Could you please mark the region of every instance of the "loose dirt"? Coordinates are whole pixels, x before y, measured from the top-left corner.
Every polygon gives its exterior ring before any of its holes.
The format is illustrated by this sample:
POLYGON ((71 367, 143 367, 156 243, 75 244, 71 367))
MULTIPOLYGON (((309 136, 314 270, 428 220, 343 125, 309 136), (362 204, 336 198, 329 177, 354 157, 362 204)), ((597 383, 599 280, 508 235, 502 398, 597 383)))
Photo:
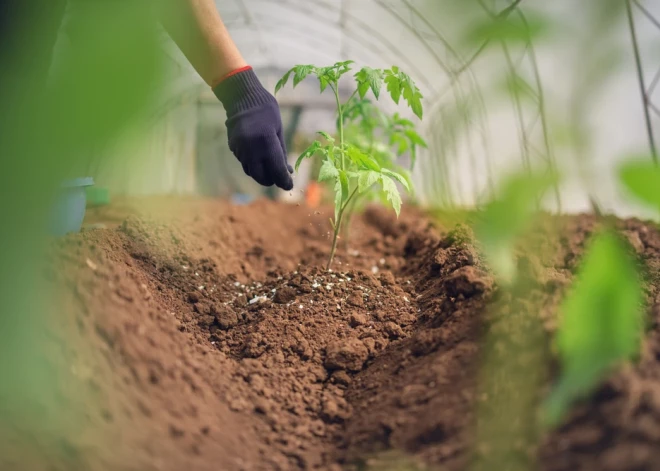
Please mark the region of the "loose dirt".
MULTIPOLYGON (((560 232, 544 231, 534 256, 519 261, 529 272, 532 302, 523 303, 503 298, 475 248, 468 230, 446 231, 410 207, 399 220, 385 210, 372 208, 356 220, 350 245, 341 249, 332 273, 322 270, 329 246, 329 211, 261 201, 244 207, 208 200, 158 199, 129 202, 90 212, 88 222, 106 224, 54 243, 46 279, 56 296, 51 339, 56 363, 74 372, 79 399, 62 402, 83 424, 52 447, 45 441, 29 447, 34 470, 220 470, 463 469, 494 452, 479 444, 474 412, 486 401, 478 386, 479 366, 484 362, 484 337, 505 325, 518 312, 531 312, 541 329, 533 340, 549 353, 557 305, 568 288, 586 242, 601 223, 591 216, 552 218, 560 232)), ((541 448, 521 444, 520 456, 533 457, 543 470, 660 470, 660 232, 650 224, 629 220, 616 222, 648 272, 647 294, 650 328, 639 363, 616 372, 589 400, 579 405, 559 430, 541 438, 541 448)), ((18 445, 4 461, 18 463, 24 451, 18 445)), ((549 385, 555 373, 552 366, 537 373, 549 385)), ((20 443, 25 436, 11 430, 2 433, 20 443)))

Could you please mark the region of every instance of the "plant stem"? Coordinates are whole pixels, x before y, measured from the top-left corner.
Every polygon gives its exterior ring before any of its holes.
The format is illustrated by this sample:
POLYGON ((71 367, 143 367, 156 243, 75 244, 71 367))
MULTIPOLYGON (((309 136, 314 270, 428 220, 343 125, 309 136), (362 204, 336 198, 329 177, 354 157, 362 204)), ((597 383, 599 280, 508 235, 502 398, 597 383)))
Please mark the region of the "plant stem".
POLYGON ((649 98, 644 78, 638 41, 635 23, 630 0, 626 0, 626 7, 635 61, 638 80, 644 107, 644 115, 650 150, 653 163, 658 167, 658 153, 656 148, 654 135, 651 122, 650 113, 649 98))
POLYGON ((349 205, 353 198, 357 192, 357 186, 351 194, 344 204, 342 205, 335 221, 334 230, 333 241, 330 255, 329 260, 327 266, 327 270, 330 270, 330 268, 334 259, 336 251, 338 239, 341 229, 344 212, 349 205))
POLYGON ((338 84, 336 85, 330 85, 334 93, 336 101, 339 120, 339 128, 340 148, 341 162, 340 169, 345 171, 344 145, 344 125, 343 108, 340 101, 338 90, 338 84))

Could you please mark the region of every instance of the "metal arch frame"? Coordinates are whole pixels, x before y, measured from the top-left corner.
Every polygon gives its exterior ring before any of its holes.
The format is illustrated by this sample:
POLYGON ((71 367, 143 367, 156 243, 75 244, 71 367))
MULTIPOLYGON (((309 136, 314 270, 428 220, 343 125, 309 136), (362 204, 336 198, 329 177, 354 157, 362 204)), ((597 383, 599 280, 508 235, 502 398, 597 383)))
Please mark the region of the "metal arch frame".
MULTIPOLYGON (((414 72, 415 78, 419 81, 424 83, 429 89, 433 88, 432 84, 425 78, 425 74, 421 72, 413 61, 395 44, 384 35, 362 20, 358 17, 345 10, 341 11, 341 4, 337 7, 332 4, 325 2, 320 2, 320 4, 316 5, 317 11, 319 7, 337 14, 344 17, 346 21, 344 27, 341 31, 347 33, 346 38, 354 40, 358 44, 365 43, 364 39, 355 35, 354 32, 346 27, 349 22, 355 23, 361 31, 365 31, 369 36, 374 38, 376 42, 382 45, 386 49, 376 48, 371 47, 376 50, 381 54, 384 52, 391 53, 393 58, 405 63, 410 70, 414 72)), ((308 13, 309 19, 319 22, 320 20, 315 10, 305 7, 309 5, 309 1, 290 0, 277 0, 278 6, 284 6, 297 12, 303 12, 308 13)), ((271 3, 267 0, 253 0, 254 2, 265 3, 271 3)))
MULTIPOLYGON (((344 1, 338 2, 317 1, 314 9, 308 8, 309 2, 304 0, 279 0, 277 4, 296 11, 306 13, 309 19, 316 22, 322 21, 318 10, 328 11, 338 16, 339 22, 333 20, 332 24, 340 30, 340 54, 346 52, 346 40, 362 49, 359 54, 377 54, 380 59, 386 54, 407 64, 427 87, 434 92, 426 101, 439 107, 440 98, 447 92, 453 92, 455 102, 460 102, 459 92, 455 88, 458 78, 466 71, 473 72, 468 70, 486 46, 479 47, 466 63, 438 30, 431 29, 433 35, 423 34, 414 27, 415 20, 421 21, 428 26, 432 26, 409 1, 403 0, 403 4, 407 7, 411 20, 407 21, 392 5, 388 5, 382 0, 372 0, 372 4, 384 11, 410 32, 431 59, 450 79, 449 89, 439 91, 427 80, 425 76, 399 47, 378 31, 348 11, 344 1), (457 68, 449 67, 436 50, 438 41, 458 64, 457 68), (364 32, 385 50, 377 47, 365 50, 364 45, 367 41, 350 28, 350 24, 354 24, 360 32, 364 32)), ((547 135, 543 105, 543 92, 539 77, 535 77, 538 106, 538 115, 531 120, 531 124, 525 124, 521 117, 521 132, 532 131, 539 121, 544 125, 543 134, 547 135)), ((508 15, 515 11, 520 13, 519 6, 522 0, 511 0, 508 6, 496 15, 508 15)), ((471 77, 470 87, 482 104, 483 117, 486 113, 483 98, 479 92, 479 84, 475 77, 471 77)), ((552 162, 553 160, 546 135, 544 140, 545 150, 539 154, 552 162)), ((290 45, 300 50, 309 50, 292 41, 290 45)), ((251 19, 244 14, 245 26, 251 26, 251 19)), ((535 68, 535 58, 532 50, 529 60, 535 68)), ((259 41, 264 42, 263 35, 259 35, 259 41)), ((244 6, 244 0, 237 0, 244 6)), ((309 42, 308 34, 305 42, 309 42)), ((434 114, 440 110, 432 110, 434 114)), ((484 143, 486 151, 488 146, 484 143)))
POLYGON ((660 31, 660 19, 657 18, 637 0, 626 0, 626 10, 629 26, 639 85, 642 100, 644 108, 644 117, 651 156, 654 164, 658 167, 658 150, 656 144, 656 137, 653 125, 652 113, 655 115, 656 119, 660 118, 660 107, 653 102, 652 97, 653 93, 660 83, 660 66, 657 70, 648 85, 647 85, 642 62, 643 60, 637 39, 636 24, 634 10, 638 11, 660 31))

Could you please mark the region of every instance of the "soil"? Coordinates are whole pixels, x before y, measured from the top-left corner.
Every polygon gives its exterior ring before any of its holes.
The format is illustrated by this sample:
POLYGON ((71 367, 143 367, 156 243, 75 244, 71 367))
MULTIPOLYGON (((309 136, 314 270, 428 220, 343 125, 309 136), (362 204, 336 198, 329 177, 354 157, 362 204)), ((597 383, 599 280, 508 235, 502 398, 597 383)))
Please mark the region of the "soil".
MULTIPOLYGON (((132 201, 91 211, 87 221, 98 226, 54 243, 45 279, 57 297, 51 336, 55 362, 72 371, 78 399, 65 401, 72 417, 81 417, 82 425, 50 449, 45 441, 29 448, 31 470, 164 470, 264 470, 427 469, 461 470, 497 454, 479 435, 474 412, 489 403, 478 383, 480 366, 503 350, 484 345, 485 335, 511 328, 513 315, 523 320, 518 334, 549 355, 557 305, 568 288, 588 237, 604 222, 591 216, 547 218, 557 230, 543 229, 535 253, 518 261, 529 272, 530 294, 524 301, 503 297, 475 249, 469 230, 439 227, 412 207, 397 220, 389 211, 371 207, 355 221, 350 245, 339 250, 333 272, 322 271, 329 248, 329 209, 314 211, 304 207, 260 201, 244 207, 211 200, 170 198, 132 201)), ((647 296, 650 328, 639 363, 618 370, 555 431, 521 444, 517 461, 533 460, 546 471, 603 470, 660 470, 660 231, 635 219, 615 222, 647 269, 647 296)), ((533 375, 547 388, 556 373, 552 366, 529 371, 538 359, 523 355, 516 359, 517 370, 533 375)), ((0 459, 0 469, 28 469, 10 464, 27 463, 19 445, 0 459)), ((507 389, 505 375, 500 390, 513 401, 528 400, 507 389)), ((525 431, 526 421, 509 418, 511 430, 525 431)), ((20 431, 10 430, 0 434, 23 444, 20 431)), ((62 386, 63 396, 73 386, 62 386)))

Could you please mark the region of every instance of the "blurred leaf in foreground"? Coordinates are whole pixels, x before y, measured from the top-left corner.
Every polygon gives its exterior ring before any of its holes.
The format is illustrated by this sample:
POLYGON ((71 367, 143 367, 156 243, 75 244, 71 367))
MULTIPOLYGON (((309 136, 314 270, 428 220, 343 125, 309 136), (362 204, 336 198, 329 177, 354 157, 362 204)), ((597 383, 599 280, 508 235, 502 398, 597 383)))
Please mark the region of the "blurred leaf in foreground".
POLYGON ((473 25, 472 29, 467 34, 466 41, 475 45, 479 45, 485 41, 503 41, 509 43, 514 43, 525 44, 538 39, 549 32, 550 28, 550 23, 546 17, 527 14, 525 22, 519 16, 505 16, 487 17, 473 25))
POLYGON ((660 209, 660 168, 653 163, 649 157, 644 160, 638 159, 629 161, 622 165, 619 172, 621 181, 626 188, 638 199, 656 209, 660 209))
POLYGON ((558 383, 545 404, 545 422, 550 425, 556 425, 561 420, 571 404, 590 392, 617 363, 630 359, 638 352, 643 323, 642 307, 643 297, 639 274, 623 242, 614 233, 607 231, 596 236, 584 257, 581 267, 578 272, 574 288, 565 300, 561 308, 561 320, 556 342, 562 366, 562 373, 558 383))
POLYGON ((513 251, 517 240, 529 226, 532 216, 536 210, 538 201, 557 181, 557 177, 553 175, 530 175, 526 173, 519 173, 506 180, 498 197, 488 204, 475 225, 475 233, 492 269, 500 282, 512 283, 516 275, 516 264, 513 251))

